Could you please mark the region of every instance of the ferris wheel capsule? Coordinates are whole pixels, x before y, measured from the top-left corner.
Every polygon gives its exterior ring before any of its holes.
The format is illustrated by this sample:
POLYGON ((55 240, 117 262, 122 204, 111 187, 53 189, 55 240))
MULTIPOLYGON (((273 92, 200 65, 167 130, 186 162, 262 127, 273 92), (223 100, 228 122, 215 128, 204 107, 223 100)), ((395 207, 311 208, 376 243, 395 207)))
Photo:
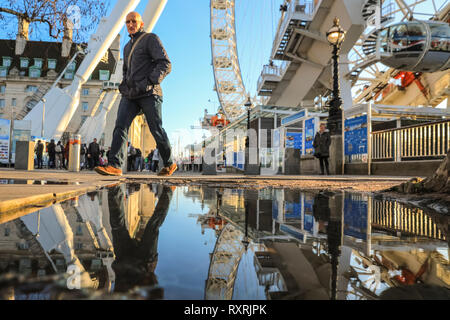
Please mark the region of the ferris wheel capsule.
POLYGON ((386 65, 393 68, 404 71, 419 72, 430 72, 443 71, 450 68, 450 27, 448 23, 435 21, 423 21, 416 20, 394 24, 383 29, 378 34, 378 39, 380 47, 380 52, 381 62, 386 65))
POLYGON ((221 10, 225 10, 233 6, 233 2, 229 0, 212 0, 211 4, 214 9, 221 10))

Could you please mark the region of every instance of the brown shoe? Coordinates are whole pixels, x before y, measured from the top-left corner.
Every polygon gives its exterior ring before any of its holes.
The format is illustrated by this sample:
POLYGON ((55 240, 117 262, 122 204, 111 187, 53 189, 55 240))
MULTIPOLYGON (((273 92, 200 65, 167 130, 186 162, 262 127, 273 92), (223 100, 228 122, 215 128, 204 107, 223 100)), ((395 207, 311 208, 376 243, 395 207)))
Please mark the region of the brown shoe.
POLYGON ((162 168, 160 172, 159 171, 158 176, 171 176, 177 169, 177 165, 174 163, 168 167, 166 167, 162 168))
POLYGON ((94 168, 95 171, 100 174, 110 176, 122 176, 122 170, 109 165, 106 167, 101 167, 99 166, 94 168))

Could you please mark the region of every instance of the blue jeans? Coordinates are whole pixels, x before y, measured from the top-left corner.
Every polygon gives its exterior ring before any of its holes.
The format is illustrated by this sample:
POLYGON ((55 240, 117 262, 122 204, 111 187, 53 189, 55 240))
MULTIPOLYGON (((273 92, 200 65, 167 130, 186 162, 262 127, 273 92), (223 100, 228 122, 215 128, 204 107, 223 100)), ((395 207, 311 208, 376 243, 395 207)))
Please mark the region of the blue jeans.
POLYGON ((162 97, 153 95, 131 100, 122 96, 119 106, 118 111, 111 147, 108 159, 109 164, 117 168, 121 168, 126 158, 127 154, 122 151, 122 146, 127 143, 128 137, 128 130, 133 120, 140 112, 142 110, 144 114, 151 133, 154 138, 162 160, 165 167, 169 166, 173 163, 171 155, 171 148, 169 140, 165 131, 162 126, 161 111, 162 101, 162 97))

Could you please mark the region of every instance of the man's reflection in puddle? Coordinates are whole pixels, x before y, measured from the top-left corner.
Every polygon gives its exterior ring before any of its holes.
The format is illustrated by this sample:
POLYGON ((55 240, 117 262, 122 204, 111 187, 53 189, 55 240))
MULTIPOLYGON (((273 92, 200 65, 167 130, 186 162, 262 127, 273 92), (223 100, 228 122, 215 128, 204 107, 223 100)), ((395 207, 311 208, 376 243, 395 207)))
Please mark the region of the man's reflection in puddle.
POLYGON ((113 290, 117 292, 125 292, 137 286, 142 287, 154 288, 149 293, 149 299, 163 299, 163 288, 156 288, 158 283, 157 278, 154 272, 158 261, 158 254, 157 250, 158 244, 159 229, 165 220, 169 207, 172 195, 172 189, 167 186, 158 185, 157 189, 158 201, 153 214, 147 224, 140 240, 131 237, 126 225, 125 204, 124 200, 125 198, 124 190, 119 186, 112 187, 108 191, 108 202, 110 213, 110 221, 112 232, 114 250, 116 258, 112 265, 116 278, 113 290))

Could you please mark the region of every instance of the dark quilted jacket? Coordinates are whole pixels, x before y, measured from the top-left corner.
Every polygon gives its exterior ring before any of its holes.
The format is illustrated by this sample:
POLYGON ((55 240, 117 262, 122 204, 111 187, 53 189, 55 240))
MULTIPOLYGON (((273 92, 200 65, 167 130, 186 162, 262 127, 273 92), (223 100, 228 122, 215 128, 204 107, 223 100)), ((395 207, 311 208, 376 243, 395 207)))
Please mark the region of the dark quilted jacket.
POLYGON ((125 45, 124 49, 123 80, 119 87, 121 94, 130 99, 134 99, 150 95, 162 96, 162 90, 160 85, 163 80, 171 71, 171 63, 163 46, 158 36, 152 33, 138 32, 131 36, 130 41, 125 45), (128 59, 132 46, 137 39, 142 36, 146 36, 137 45, 131 58, 129 69, 127 65, 128 59))

